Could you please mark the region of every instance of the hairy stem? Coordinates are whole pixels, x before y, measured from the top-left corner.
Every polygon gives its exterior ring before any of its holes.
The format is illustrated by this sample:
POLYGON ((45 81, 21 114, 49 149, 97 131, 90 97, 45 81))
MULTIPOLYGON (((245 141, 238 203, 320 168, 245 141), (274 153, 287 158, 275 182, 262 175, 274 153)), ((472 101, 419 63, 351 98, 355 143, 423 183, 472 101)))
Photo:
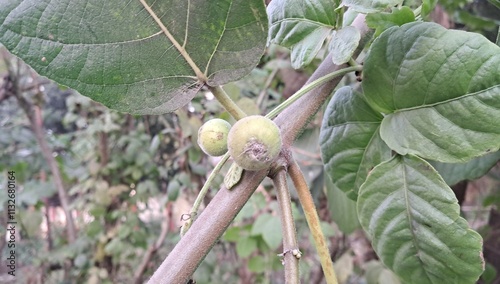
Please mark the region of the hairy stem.
POLYGON ((356 71, 361 71, 363 67, 359 65, 357 66, 348 67, 340 70, 338 70, 323 76, 309 83, 308 83, 282 103, 265 116, 271 119, 275 117, 290 105, 306 94, 313 89, 318 87, 335 78, 344 76, 346 74, 356 71))
POLYGON ((213 87, 207 85, 208 89, 212 92, 215 97, 219 102, 231 115, 232 116, 237 120, 238 120, 246 116, 245 112, 238 107, 235 103, 220 86, 213 87))
MULTIPOLYGON (((355 59, 351 57, 348 62, 349 65, 352 66, 361 66, 355 59)), ((359 71, 363 71, 361 70, 356 70, 359 71)))
POLYGON ((300 168, 296 161, 292 157, 289 167, 289 174, 298 194, 299 200, 304 210, 305 217, 312 234, 315 245, 319 255, 322 268, 325 275, 325 279, 328 284, 338 284, 330 255, 326 240, 320 226, 320 222, 313 199, 306 181, 300 168))
POLYGON ((283 235, 283 257, 285 277, 285 283, 291 284, 300 282, 299 271, 299 259, 292 254, 292 250, 298 250, 298 247, 296 237, 296 230, 292 213, 292 209, 290 195, 287 180, 286 170, 282 167, 273 178, 273 183, 277 191, 277 198, 280 209, 281 222, 283 235))

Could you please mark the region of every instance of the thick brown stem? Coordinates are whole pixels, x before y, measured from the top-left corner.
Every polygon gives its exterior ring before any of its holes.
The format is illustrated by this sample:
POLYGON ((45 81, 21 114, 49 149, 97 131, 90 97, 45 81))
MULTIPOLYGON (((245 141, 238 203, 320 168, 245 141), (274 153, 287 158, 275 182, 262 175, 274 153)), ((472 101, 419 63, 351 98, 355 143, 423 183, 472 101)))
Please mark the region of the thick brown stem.
POLYGON ((234 218, 244 205, 267 174, 267 170, 262 171, 254 172, 245 171, 239 184, 238 184, 228 191, 225 187, 221 188, 206 208, 198 217, 192 226, 180 240, 154 274, 148 283, 158 283, 185 284, 218 239, 220 238, 234 218))
MULTIPOLYGON (((245 172, 240 182, 230 191, 223 187, 215 196, 184 236, 170 253, 151 278, 149 283, 163 283, 182 284, 186 283, 214 244, 222 235, 231 222, 267 174, 266 170, 255 172, 245 172)), ((289 147, 311 118, 324 103, 341 79, 339 78, 309 92, 283 111, 275 120, 280 129, 285 147, 289 147)), ((334 65, 329 55, 321 64, 308 81, 313 81, 320 77, 344 67, 334 65)), ((359 15, 353 25, 360 30, 362 37, 366 37, 368 30, 364 22, 364 15, 359 15)))

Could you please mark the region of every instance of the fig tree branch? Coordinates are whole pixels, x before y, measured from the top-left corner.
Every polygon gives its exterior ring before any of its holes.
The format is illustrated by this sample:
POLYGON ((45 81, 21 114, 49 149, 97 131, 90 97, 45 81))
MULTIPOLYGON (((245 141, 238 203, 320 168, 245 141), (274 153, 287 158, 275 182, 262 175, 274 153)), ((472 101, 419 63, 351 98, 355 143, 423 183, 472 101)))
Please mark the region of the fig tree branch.
MULTIPOLYGON (((248 200, 260 183, 268 173, 267 169, 254 172, 244 171, 243 176, 239 183, 230 191, 222 187, 184 236, 177 244, 151 278, 149 283, 163 283, 182 284, 186 283, 214 244, 220 238, 237 214, 248 200)), ((314 115, 325 102, 342 78, 336 78, 310 91, 284 110, 275 120, 280 130, 285 147, 289 147, 314 115)), ((335 71, 347 67, 347 65, 340 66, 334 65, 330 55, 328 56, 315 71, 309 80, 310 82, 335 71)), ((362 36, 360 46, 364 46, 364 42, 370 33, 364 21, 364 15, 359 15, 352 25, 359 29, 362 36)))
POLYGON ((198 213, 199 208, 207 193, 214 179, 219 173, 222 168, 229 157, 229 153, 226 153, 214 168, 207 179, 199 193, 195 201, 189 214, 190 214, 189 219, 185 222, 181 228, 181 238, 185 234, 195 220, 198 213))
POLYGON ((244 171, 242 179, 238 184, 228 191, 224 186, 220 189, 205 209, 198 217, 191 227, 181 239, 156 271, 148 283, 158 283, 185 284, 190 278, 198 266, 221 236, 267 174, 267 170, 253 172, 249 171, 244 171))

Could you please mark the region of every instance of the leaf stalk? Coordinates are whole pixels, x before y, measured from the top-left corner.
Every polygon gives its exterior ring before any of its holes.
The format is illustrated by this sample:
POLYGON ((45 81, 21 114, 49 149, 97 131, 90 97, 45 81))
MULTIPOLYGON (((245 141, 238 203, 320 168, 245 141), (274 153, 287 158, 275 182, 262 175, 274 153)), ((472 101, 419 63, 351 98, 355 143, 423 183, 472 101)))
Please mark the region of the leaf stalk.
POLYGON ((224 90, 222 87, 218 86, 212 87, 214 86, 209 86, 207 85, 208 88, 223 107, 230 113, 232 117, 238 120, 246 116, 245 112, 239 108, 236 104, 228 95, 224 90))
POLYGON ((315 246, 317 250, 325 277, 326 282, 329 284, 338 284, 333 265, 325 237, 320 226, 320 222, 312 196, 311 196, 309 188, 301 170, 295 159, 291 158, 289 168, 289 174, 297 192, 299 200, 304 210, 305 217, 312 234, 315 246))
POLYGON ((304 95, 315 88, 318 87, 335 78, 343 76, 348 73, 362 70, 362 65, 356 65, 358 66, 353 66, 342 69, 332 72, 317 79, 309 83, 303 87, 285 101, 279 105, 274 109, 267 114, 266 117, 272 119, 279 114, 290 105, 299 99, 304 95))

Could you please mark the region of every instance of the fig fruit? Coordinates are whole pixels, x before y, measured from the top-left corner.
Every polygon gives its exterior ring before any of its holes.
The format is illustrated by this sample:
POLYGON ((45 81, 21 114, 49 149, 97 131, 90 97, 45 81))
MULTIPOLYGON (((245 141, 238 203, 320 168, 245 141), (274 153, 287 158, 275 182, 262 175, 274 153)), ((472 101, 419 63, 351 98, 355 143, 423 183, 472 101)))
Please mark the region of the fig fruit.
POLYGON ((198 144, 205 154, 216 157, 220 156, 226 153, 228 149, 227 143, 228 139, 228 134, 230 130, 231 126, 228 122, 222 119, 212 119, 203 124, 200 128, 198 132, 198 144))
POLYGON ((276 159, 280 152, 282 144, 280 131, 276 124, 271 120, 263 116, 257 115, 253 115, 241 119, 234 124, 228 135, 228 150, 230 155, 236 163, 243 169, 253 171, 265 169, 276 159))

